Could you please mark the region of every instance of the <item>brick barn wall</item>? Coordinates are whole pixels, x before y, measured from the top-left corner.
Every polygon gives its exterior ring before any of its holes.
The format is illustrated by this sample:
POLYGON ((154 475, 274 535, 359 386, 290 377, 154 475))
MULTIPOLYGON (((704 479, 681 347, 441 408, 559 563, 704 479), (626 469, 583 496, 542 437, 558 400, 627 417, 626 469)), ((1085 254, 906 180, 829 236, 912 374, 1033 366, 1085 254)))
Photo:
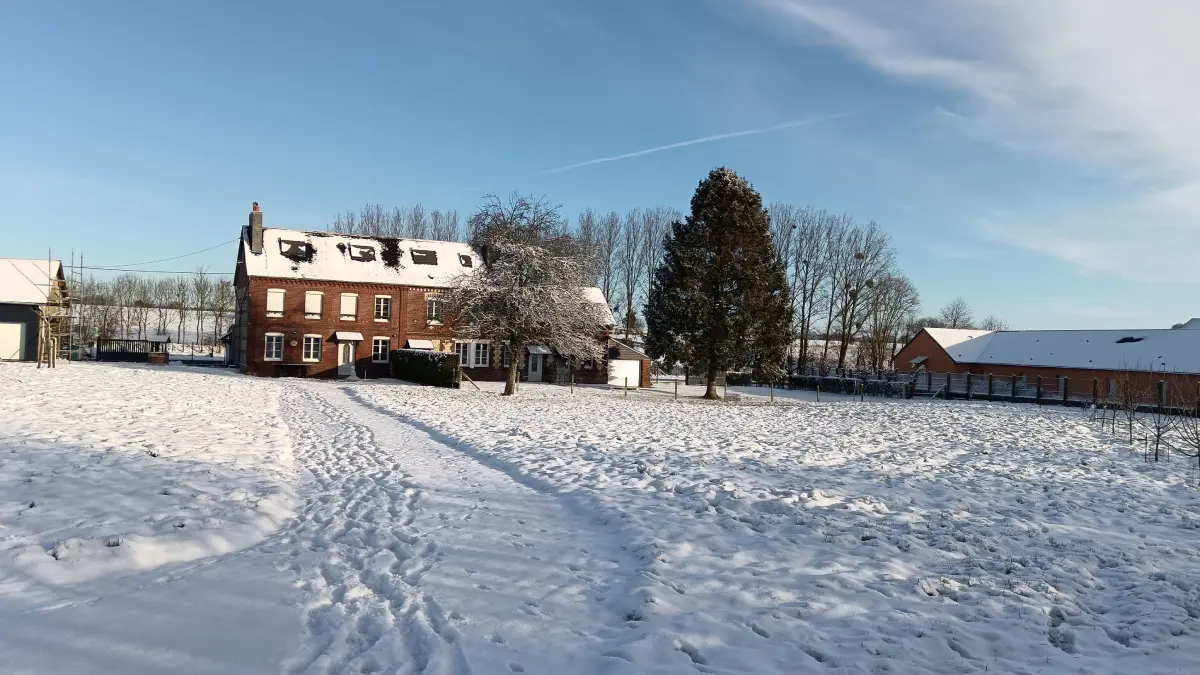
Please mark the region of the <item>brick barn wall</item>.
POLYGON ((957 373, 957 366, 944 349, 925 331, 922 331, 897 353, 894 362, 897 371, 906 372, 919 369, 910 365, 911 361, 921 356, 927 357, 927 361, 923 364, 928 371, 939 373, 957 373))
MULTIPOLYGON (((956 371, 930 371, 935 373, 946 372, 971 373, 975 375, 985 375, 989 373, 996 379, 1010 379, 1015 376, 1033 384, 1040 375, 1044 387, 1056 391, 1059 387, 1059 377, 1068 377, 1067 387, 1072 396, 1091 395, 1093 378, 1097 378, 1100 396, 1104 397, 1109 390, 1111 380, 1123 377, 1122 373, 1117 371, 1051 367, 1029 367, 993 364, 961 364, 956 371)), ((1172 394, 1194 404, 1199 393, 1200 376, 1194 375, 1167 373, 1134 373, 1134 380, 1138 387, 1149 392, 1153 391, 1159 381, 1167 382, 1169 398, 1172 394)))
POLYGON ((339 345, 332 340, 336 331, 360 332, 363 337, 355 352, 356 368, 359 375, 374 378, 390 376, 388 364, 371 362, 372 338, 390 337, 392 349, 403 347, 407 339, 429 339, 444 351, 452 351, 452 338, 447 330, 427 322, 426 295, 437 289, 308 280, 250 278, 249 283, 246 374, 273 377, 282 374, 282 364, 304 364, 309 377, 335 377, 337 372, 339 345), (302 362, 303 338, 304 334, 320 334, 323 338, 321 360, 317 363, 302 362), (283 362, 265 361, 265 335, 269 332, 284 333, 283 362), (276 288, 285 290, 284 316, 279 318, 266 317, 267 290, 276 288), (320 291, 324 293, 321 319, 308 319, 303 316, 306 291, 320 291), (340 298, 342 293, 358 294, 357 320, 340 319, 340 298), (383 295, 392 297, 392 313, 389 321, 375 321, 374 316, 375 295, 383 295))

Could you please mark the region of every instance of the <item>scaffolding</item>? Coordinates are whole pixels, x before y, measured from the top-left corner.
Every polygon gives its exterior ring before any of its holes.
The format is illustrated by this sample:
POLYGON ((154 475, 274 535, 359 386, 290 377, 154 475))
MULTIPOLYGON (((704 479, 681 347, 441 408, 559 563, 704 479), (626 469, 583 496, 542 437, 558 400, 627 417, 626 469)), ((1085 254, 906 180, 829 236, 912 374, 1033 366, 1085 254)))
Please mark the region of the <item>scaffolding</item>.
POLYGON ((51 253, 48 249, 46 278, 47 299, 45 304, 38 307, 37 312, 38 318, 37 367, 56 367, 58 359, 64 356, 70 359, 72 322, 71 297, 65 278, 59 278, 62 271, 61 263, 56 271, 51 253))

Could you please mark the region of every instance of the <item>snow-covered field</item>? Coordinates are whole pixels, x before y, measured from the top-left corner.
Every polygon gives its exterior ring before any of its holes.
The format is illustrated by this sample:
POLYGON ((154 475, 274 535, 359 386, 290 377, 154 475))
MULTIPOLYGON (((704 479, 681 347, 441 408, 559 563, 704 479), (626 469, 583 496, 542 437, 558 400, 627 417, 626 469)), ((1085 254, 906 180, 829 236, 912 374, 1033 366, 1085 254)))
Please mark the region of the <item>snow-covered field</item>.
POLYGON ((1079 411, 1002 404, 835 400, 791 391, 767 406, 765 390, 743 389, 743 406, 674 399, 667 393, 525 385, 518 397, 502 398, 494 390, 435 390, 382 381, 354 383, 256 380, 205 369, 74 364, 52 371, 0 366, 0 672, 573 673, 1149 673, 1194 672, 1200 665, 1200 497, 1182 462, 1154 465, 1091 426, 1079 411))

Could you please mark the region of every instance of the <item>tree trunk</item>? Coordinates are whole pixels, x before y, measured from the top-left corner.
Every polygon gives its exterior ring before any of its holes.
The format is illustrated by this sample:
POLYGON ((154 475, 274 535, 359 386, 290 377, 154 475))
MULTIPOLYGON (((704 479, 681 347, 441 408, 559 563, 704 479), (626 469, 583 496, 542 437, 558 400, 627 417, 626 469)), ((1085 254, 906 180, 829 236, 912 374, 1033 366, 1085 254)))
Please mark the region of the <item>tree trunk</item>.
POLYGON ((512 395, 516 394, 520 362, 518 355, 520 350, 513 350, 511 355, 505 387, 503 395, 512 395))
POLYGON ((717 400, 720 398, 718 394, 715 381, 717 376, 718 371, 715 366, 710 366, 708 370, 707 376, 706 391, 703 398, 713 400, 717 400))

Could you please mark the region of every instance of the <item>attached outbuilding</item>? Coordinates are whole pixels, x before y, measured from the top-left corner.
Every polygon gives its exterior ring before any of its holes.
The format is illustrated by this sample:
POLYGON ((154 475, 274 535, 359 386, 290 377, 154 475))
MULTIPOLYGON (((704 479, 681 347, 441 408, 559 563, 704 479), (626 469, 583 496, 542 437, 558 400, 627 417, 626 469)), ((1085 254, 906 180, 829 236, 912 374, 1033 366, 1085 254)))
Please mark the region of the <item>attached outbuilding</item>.
POLYGON ((69 347, 70 325, 69 299, 61 261, 0 258, 0 361, 48 361, 69 347))
POLYGON ((651 379, 651 373, 652 361, 648 355, 624 342, 613 338, 609 338, 607 354, 608 368, 608 384, 612 386, 636 388, 648 388, 652 386, 651 379))

